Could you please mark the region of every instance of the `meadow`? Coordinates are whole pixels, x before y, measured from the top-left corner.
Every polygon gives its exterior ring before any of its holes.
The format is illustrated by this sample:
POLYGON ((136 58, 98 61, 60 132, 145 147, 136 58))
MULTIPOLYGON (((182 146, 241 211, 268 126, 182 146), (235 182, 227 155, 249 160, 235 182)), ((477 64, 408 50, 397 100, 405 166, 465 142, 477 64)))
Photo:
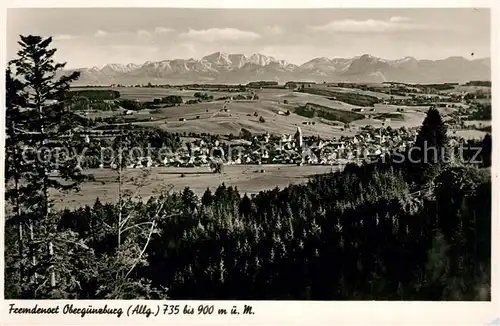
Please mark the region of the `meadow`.
MULTIPOLYGON (((242 128, 257 134, 268 132, 272 134, 294 134, 298 126, 302 128, 304 136, 317 136, 328 138, 352 135, 356 132, 356 128, 368 125, 380 126, 384 125, 396 128, 403 126, 408 128, 419 126, 423 120, 428 107, 406 107, 401 119, 386 121, 372 118, 377 114, 386 113, 394 113, 400 106, 377 104, 373 107, 374 112, 364 111, 365 118, 352 123, 353 130, 343 130, 343 123, 332 121, 328 121, 320 117, 308 118, 293 113, 294 109, 308 103, 319 105, 335 110, 352 111, 356 106, 339 101, 329 99, 325 96, 298 92, 285 89, 263 89, 255 91, 258 96, 258 100, 234 100, 225 105, 225 101, 214 101, 160 108, 155 110, 142 110, 130 116, 123 116, 128 120, 142 120, 134 123, 145 126, 158 127, 171 132, 185 132, 239 135, 242 128), (290 115, 284 115, 285 111, 290 111, 290 115), (223 107, 228 112, 222 112, 223 107)), ((183 97, 184 101, 193 98, 194 90, 181 90, 177 88, 168 89, 154 88, 112 88, 121 92, 121 98, 149 101, 159 97, 170 95, 179 95, 183 97)), ((215 98, 239 94, 237 93, 207 91, 215 98)), ((102 112, 102 116, 109 116, 110 112, 102 112)), ((123 114, 120 110, 112 114, 123 114)), ((100 111, 94 115, 101 115, 100 111)), ((247 95, 250 93, 241 93, 247 95)))
POLYGON ((377 97, 377 98, 386 99, 392 98, 397 99, 403 99, 406 97, 398 95, 393 95, 385 93, 373 91, 364 90, 356 88, 333 87, 331 87, 325 88, 334 91, 349 93, 359 94, 377 97))
MULTIPOLYGON (((241 194, 255 194, 263 190, 268 190, 276 187, 283 188, 291 184, 297 184, 307 181, 313 175, 327 173, 338 170, 341 166, 303 166, 275 164, 277 165, 232 165, 224 166, 223 174, 213 174, 208 167, 179 168, 173 167, 162 167, 152 168, 150 173, 144 180, 141 176, 143 172, 138 169, 124 169, 124 179, 123 190, 128 190, 146 200, 162 187, 171 186, 174 192, 182 191, 185 187, 189 187, 195 194, 202 196, 208 187, 213 193, 217 187, 223 183, 227 186, 236 187, 241 194), (143 187, 138 188, 135 184, 139 179, 144 181, 143 187)), ((67 194, 55 192, 53 196, 56 208, 73 208, 85 205, 93 205, 97 197, 102 202, 116 202, 118 198, 118 172, 110 169, 91 169, 86 172, 94 176, 95 181, 83 183, 80 192, 67 194)))
MULTIPOLYGON (((108 89, 120 92, 120 98, 123 99, 133 100, 137 100, 141 102, 153 101, 153 99, 165 97, 171 95, 177 95, 182 96, 185 101, 191 99, 195 99, 194 94, 199 92, 208 94, 214 96, 214 98, 229 96, 235 95, 236 93, 217 91, 186 90, 178 88, 160 88, 138 87, 112 87, 108 88, 94 88, 99 90, 108 89)), ((90 87, 81 88, 75 87, 71 90, 77 91, 81 89, 86 90, 94 89, 90 87)))
POLYGON ((463 125, 468 126, 476 126, 485 127, 490 126, 492 125, 492 121, 488 120, 467 120, 462 122, 465 124, 463 125))
POLYGON ((453 136, 459 137, 463 138, 467 140, 482 140, 488 132, 478 130, 470 129, 465 129, 463 130, 453 130, 453 136))
POLYGON ((485 86, 464 85, 458 85, 453 88, 454 89, 444 90, 440 92, 445 93, 462 92, 473 93, 479 91, 490 93, 491 93, 491 87, 485 86))

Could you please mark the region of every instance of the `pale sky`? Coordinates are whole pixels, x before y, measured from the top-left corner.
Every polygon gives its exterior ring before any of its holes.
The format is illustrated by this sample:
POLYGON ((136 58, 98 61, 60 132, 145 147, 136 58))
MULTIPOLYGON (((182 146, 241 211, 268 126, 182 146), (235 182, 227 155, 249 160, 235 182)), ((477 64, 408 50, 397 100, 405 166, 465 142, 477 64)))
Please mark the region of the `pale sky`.
POLYGON ((57 49, 56 60, 67 62, 67 68, 101 66, 108 63, 134 63, 141 64, 147 61, 157 61, 180 58, 185 59, 193 58, 200 59, 204 56, 217 51, 250 55, 254 53, 263 53, 298 65, 316 57, 340 58, 368 54, 387 59, 396 59, 410 56, 420 59, 441 59, 452 56, 459 56, 479 58, 490 56, 490 11, 486 9, 279 9, 242 9, 98 8, 81 8, 61 9, 46 8, 42 9, 7 9, 7 56, 10 60, 16 55, 18 34, 53 36, 53 44, 57 49))

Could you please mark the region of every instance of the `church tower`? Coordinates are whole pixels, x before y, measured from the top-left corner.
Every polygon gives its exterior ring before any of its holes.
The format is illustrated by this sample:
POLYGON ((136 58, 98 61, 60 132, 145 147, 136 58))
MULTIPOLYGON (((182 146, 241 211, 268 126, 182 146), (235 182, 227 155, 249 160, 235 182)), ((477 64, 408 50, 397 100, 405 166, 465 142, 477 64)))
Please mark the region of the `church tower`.
POLYGON ((298 149, 302 149, 303 145, 303 141, 301 128, 299 127, 297 127, 297 130, 294 137, 295 138, 295 142, 298 149))

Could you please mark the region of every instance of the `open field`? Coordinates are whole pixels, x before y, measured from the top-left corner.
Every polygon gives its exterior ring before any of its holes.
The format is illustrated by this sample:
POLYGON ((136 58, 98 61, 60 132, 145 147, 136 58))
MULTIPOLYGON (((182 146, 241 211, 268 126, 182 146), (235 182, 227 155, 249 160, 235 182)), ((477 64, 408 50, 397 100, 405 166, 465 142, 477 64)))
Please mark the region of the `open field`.
POLYGON ((290 104, 294 104, 301 105, 308 103, 312 103, 331 107, 336 109, 343 110, 351 110, 360 106, 352 105, 347 103, 335 100, 331 100, 326 97, 320 95, 296 92, 292 92, 292 98, 286 95, 281 98, 287 99, 290 104))
MULTIPOLYGON (((286 93, 280 90, 275 93, 268 91, 259 93, 260 100, 233 101, 226 105, 228 112, 220 112, 225 102, 217 101, 163 108, 153 111, 137 113, 127 118, 134 119, 140 119, 151 117, 153 121, 136 122, 138 125, 159 127, 170 132, 187 132, 238 135, 243 127, 253 133, 259 134, 267 132, 274 134, 293 134, 299 125, 302 129, 304 136, 319 136, 326 138, 353 135, 357 130, 348 131, 342 130, 343 125, 325 121, 320 118, 306 118, 293 113, 293 109, 297 106, 309 103, 324 105, 333 109, 351 111, 353 106, 340 102, 329 100, 321 96, 306 94, 286 93), (279 111, 285 112, 288 110, 292 112, 289 116, 279 115, 279 111), (283 98, 289 98, 289 104, 283 104, 283 98), (264 123, 258 121, 260 116, 266 119, 264 123)), ((422 122, 428 107, 423 108, 417 112, 418 107, 408 107, 403 114, 404 119, 400 121, 390 121, 385 124, 394 128, 403 126, 410 127, 416 127, 422 122)), ((375 114, 396 112, 399 106, 375 105, 375 112, 365 112, 364 114, 375 114)), ((362 127, 368 124, 381 125, 381 120, 363 119, 357 121, 352 125, 362 127)))
MULTIPOLYGON (((250 194, 277 187, 283 188, 292 183, 295 184, 305 182, 310 175, 328 173, 339 169, 339 166, 306 166, 284 165, 234 165, 225 167, 222 174, 211 173, 208 167, 183 168, 163 167, 153 168, 147 179, 146 185, 138 190, 136 194, 146 199, 155 194, 156 191, 162 187, 173 185, 173 191, 181 191, 188 186, 197 195, 202 196, 206 189, 210 188, 212 192, 223 183, 227 186, 237 187, 241 195, 245 193, 250 194), (181 178, 181 174, 186 175, 181 178)), ((69 208, 93 204, 98 196, 101 202, 118 201, 118 172, 110 169, 93 169, 88 172, 94 175, 96 181, 84 183, 81 187, 81 192, 66 195, 58 193, 54 194, 55 204, 58 208, 69 208)), ((130 179, 141 176, 141 171, 137 169, 124 170, 125 190, 136 192, 137 188, 130 179)))
MULTIPOLYGON (((406 112, 417 112, 421 113, 426 114, 430 107, 430 106, 426 105, 428 106, 397 106, 404 108, 406 112)), ((460 104, 457 104, 457 108, 443 107, 436 107, 436 108, 442 116, 445 116, 457 111, 460 104)), ((467 108, 466 104, 461 106, 467 108)))
MULTIPOLYGON (((217 112, 223 105, 215 102, 190 105, 188 109, 181 106, 162 109, 161 115, 167 115, 168 119, 159 121, 143 122, 138 124, 158 126, 172 132, 203 132, 225 134, 238 134, 242 127, 253 133, 263 133, 268 132, 272 134, 293 134, 299 125, 305 136, 317 135, 326 138, 350 135, 352 132, 342 131, 342 124, 334 128, 335 123, 326 121, 320 118, 306 118, 293 113, 288 116, 280 115, 276 112, 289 110, 292 112, 295 105, 290 104, 286 105, 264 100, 256 101, 234 101, 227 105, 229 112, 217 112), (265 119, 265 123, 258 122, 258 117, 253 116, 254 111, 265 119), (315 121, 315 125, 304 125, 303 122, 311 122, 315 121), (186 121, 178 122, 179 118, 186 118, 186 121), (197 120, 196 116, 201 116, 197 120)), ((420 126, 429 107, 407 107, 402 115, 404 120, 384 122, 387 127, 398 128, 404 126, 408 128, 420 126)), ((363 112, 367 114, 391 113, 401 106, 391 106, 377 105, 374 112, 363 112)), ((370 124, 381 126, 382 121, 371 119, 362 119, 351 123, 355 126, 363 127, 370 124)), ((327 102, 314 100, 306 103, 321 104, 332 108, 349 111, 345 106, 334 106, 327 102)), ((157 114, 150 114, 154 117, 157 114)))
MULTIPOLYGON (((185 101, 191 99, 195 99, 194 94, 198 92, 205 93, 212 95, 216 98, 220 97, 229 96, 235 95, 240 93, 210 91, 188 90, 182 90, 175 88, 169 88, 125 87, 114 87, 112 88, 95 88, 99 90, 108 89, 119 91, 121 99, 138 100, 142 102, 151 101, 155 98, 159 98, 164 97, 171 95, 175 95, 182 96, 185 101)), ((71 89, 76 91, 81 89, 86 90, 90 90, 94 88, 78 88, 76 87, 71 89)))
POLYGON ((491 92, 491 87, 483 86, 476 86, 462 85, 458 85, 453 89, 440 91, 443 93, 463 92, 472 93, 479 91, 486 92, 491 92))
POLYGON ((481 127, 485 127, 493 125, 491 120, 466 120, 468 121, 463 121, 464 125, 468 126, 473 125, 481 127))
MULTIPOLYGON (((403 106, 376 104, 371 108, 365 108, 366 118, 357 121, 352 124, 355 128, 349 131, 342 130, 344 124, 319 118, 306 118, 293 113, 294 108, 309 103, 320 105, 337 110, 349 111, 360 106, 351 105, 340 101, 330 100, 326 96, 297 92, 286 89, 263 89, 256 90, 259 100, 235 100, 226 105, 227 112, 220 112, 224 105, 224 101, 215 101, 161 108, 156 110, 142 110, 130 116, 123 116, 128 120, 142 120, 150 118, 152 120, 132 123, 147 126, 159 127, 171 132, 187 132, 238 135, 243 127, 252 133, 260 134, 267 132, 274 134, 293 134, 299 125, 302 129, 304 136, 319 136, 323 138, 328 138, 351 135, 356 133, 356 127, 362 127, 368 125, 381 126, 383 123, 394 128, 419 126, 422 122, 429 107, 403 106), (372 118, 376 115, 397 112, 397 108, 405 108, 401 119, 387 121, 372 118), (288 116, 278 114, 288 111, 292 113, 288 116), (264 118, 265 122, 259 122, 260 117, 264 118), (284 104, 285 99, 288 103, 284 104)), ((151 100, 156 97, 171 95, 180 95, 185 100, 192 97, 195 91, 174 89, 148 88, 112 88, 121 92, 122 96, 130 99, 151 100)), ((90 116, 97 115, 106 116, 121 114, 121 111, 91 113, 90 116)), ((237 93, 221 92, 207 92, 217 97, 234 95, 237 93)), ((440 108, 440 112, 445 115, 456 110, 449 108, 440 108)), ((356 92, 357 89, 342 88, 342 90, 356 92)))
POLYGON ((449 96, 447 95, 442 94, 426 93, 413 93, 416 95, 421 97, 432 98, 436 98, 444 100, 449 99, 449 96))
POLYGON ((359 120, 364 118, 363 114, 346 110, 339 110, 331 107, 325 106, 320 105, 312 103, 307 103, 306 105, 301 107, 295 108, 294 112, 299 115, 305 117, 313 118, 318 117, 332 121, 346 123, 351 123, 352 121, 359 120))
MULTIPOLYGON (((325 138, 338 137, 347 133, 339 127, 333 127, 322 122, 317 118, 305 118, 293 113, 288 116, 280 115, 279 111, 285 112, 288 110, 293 111, 295 105, 279 103, 271 100, 260 99, 255 101, 233 101, 226 105, 227 112, 220 112, 225 102, 217 101, 163 108, 150 112, 147 116, 151 117, 153 121, 137 122, 138 125, 159 127, 170 132, 187 132, 221 134, 239 134, 242 128, 258 134, 268 132, 272 134, 294 133, 299 125, 305 136, 318 135, 325 138), (263 117, 266 122, 259 122, 259 117, 263 117), (315 124, 304 124, 304 122, 314 122, 315 124), (183 118, 187 121, 179 121, 183 118)), ((140 118, 147 114, 136 114, 135 117, 140 118)))
POLYGON ((371 118, 367 118, 360 120, 355 121, 351 124, 353 125, 361 127, 368 125, 374 126, 375 128, 382 127, 382 124, 384 124, 384 127, 399 128, 404 127, 409 128, 416 127, 420 126, 425 118, 425 114, 418 112, 406 112, 402 114, 403 118, 402 120, 396 120, 392 119, 389 121, 385 121, 377 119, 371 118))
POLYGON ((485 136, 488 133, 483 131, 477 130, 466 129, 464 130, 454 130, 452 135, 466 139, 482 140, 485 136))
POLYGON ((395 99, 402 99, 406 98, 406 97, 398 95, 391 95, 386 93, 371 91, 364 90, 356 88, 333 87, 332 87, 326 87, 325 89, 342 92, 349 93, 355 93, 365 95, 373 96, 382 99, 388 99, 392 97, 395 99))
POLYGON ((335 99, 340 101, 358 106, 367 107, 372 107, 374 103, 379 102, 380 98, 375 96, 368 95, 357 93, 348 92, 342 91, 335 91, 326 87, 307 87, 303 89, 300 91, 302 92, 310 94, 320 95, 329 98, 335 99))
MULTIPOLYGON (((394 105, 382 104, 376 103, 373 108, 375 113, 390 113, 397 112, 397 108, 404 109, 405 112, 416 112, 427 113, 429 106, 414 106, 394 105)), ((369 111, 368 111, 370 113, 374 113, 369 111)))
POLYGON ((269 101, 273 102, 282 103, 286 100, 288 101, 289 105, 302 105, 308 103, 312 103, 331 107, 337 109, 351 110, 353 108, 359 107, 341 101, 331 100, 324 96, 320 95, 298 92, 286 89, 264 89, 255 91, 261 101, 269 101))
POLYGON ((481 104, 490 104, 491 106, 491 100, 492 102, 491 98, 481 98, 479 99, 475 99, 474 102, 481 104))

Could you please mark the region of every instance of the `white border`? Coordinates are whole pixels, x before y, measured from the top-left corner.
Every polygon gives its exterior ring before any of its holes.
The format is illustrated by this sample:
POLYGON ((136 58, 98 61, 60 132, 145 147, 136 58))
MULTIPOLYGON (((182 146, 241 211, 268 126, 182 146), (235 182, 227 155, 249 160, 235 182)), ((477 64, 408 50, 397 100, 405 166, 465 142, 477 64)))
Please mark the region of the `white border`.
POLYGON ((146 7, 153 8, 157 7, 172 8, 340 8, 446 8, 470 8, 491 7, 496 6, 496 0, 401 0, 397 1, 385 0, 374 1, 366 0, 344 0, 340 1, 310 0, 306 1, 294 0, 255 0, 246 2, 230 0, 133 0, 110 1, 104 5, 102 1, 96 0, 73 0, 70 2, 62 0, 47 0, 43 1, 37 0, 10 0, 6 8, 67 7, 91 7, 95 8, 102 7, 146 7))
MULTIPOLYGON (((495 140, 493 151, 492 179, 493 184, 492 231, 492 301, 488 303, 476 302, 407 302, 344 301, 312 302, 288 301, 105 301, 77 301, 73 303, 83 308, 89 304, 96 306, 106 304, 126 310, 130 304, 146 304, 152 308, 158 305, 175 304, 196 306, 200 304, 213 304, 216 308, 225 308, 229 310, 233 305, 241 306, 245 304, 251 305, 256 314, 252 316, 196 316, 187 316, 183 315, 156 317, 122 317, 118 319, 114 316, 87 316, 83 318, 61 314, 57 316, 15 315, 8 315, 8 303, 29 305, 37 303, 41 306, 65 305, 69 301, 3 301, 3 240, 0 244, 0 271, 2 285, 0 285, 0 325, 83 325, 120 324, 133 325, 149 323, 155 324, 244 325, 269 324, 316 325, 448 325, 486 325, 494 319, 500 317, 498 238, 499 231, 498 214, 499 193, 496 187, 498 183, 498 167, 500 157, 499 144, 495 140)), ((492 16, 491 23, 491 51, 493 95, 492 103, 495 113, 493 117, 493 138, 498 140, 500 117, 496 108, 500 105, 499 95, 499 32, 500 8, 498 0, 456 0, 384 1, 352 0, 348 1, 294 0, 263 0, 247 2, 231 0, 140 0, 124 0, 111 2, 104 4, 98 0, 74 0, 70 2, 62 0, 41 1, 37 0, 16 1, 2 2, 2 9, 20 7, 28 8, 33 7, 173 7, 196 8, 393 8, 429 8, 490 7, 492 16)), ((4 108, 6 47, 6 23, 0 23, 2 33, 0 38, 1 54, 0 108, 4 108)), ((0 199, 0 233, 4 232, 4 202, 0 199)), ((1 10, 0 22, 6 22, 6 10, 1 10)), ((3 154, 0 160, 0 173, 4 176, 3 154)), ((2 154, 5 140, 3 131, 0 137, 2 154)), ((4 126, 4 109, 0 115, 0 125, 4 126)), ((0 189, 3 194, 4 183, 0 183, 0 189)))

